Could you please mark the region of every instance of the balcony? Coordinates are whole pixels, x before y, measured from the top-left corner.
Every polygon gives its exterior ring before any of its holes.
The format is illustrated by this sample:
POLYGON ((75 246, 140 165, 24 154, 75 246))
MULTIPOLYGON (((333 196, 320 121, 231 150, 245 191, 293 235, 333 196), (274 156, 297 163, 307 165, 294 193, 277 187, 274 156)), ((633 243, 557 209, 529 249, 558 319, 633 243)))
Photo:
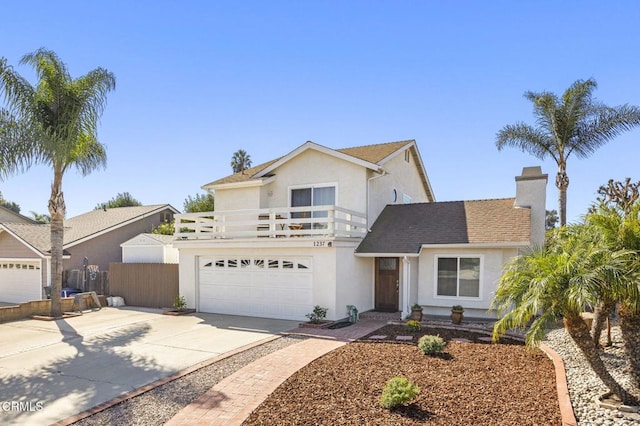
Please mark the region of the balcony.
POLYGON ((175 215, 175 238, 181 240, 207 240, 218 239, 223 240, 234 239, 281 238, 363 238, 367 231, 366 214, 353 211, 333 205, 315 206, 246 210, 220 211, 180 214, 175 215))

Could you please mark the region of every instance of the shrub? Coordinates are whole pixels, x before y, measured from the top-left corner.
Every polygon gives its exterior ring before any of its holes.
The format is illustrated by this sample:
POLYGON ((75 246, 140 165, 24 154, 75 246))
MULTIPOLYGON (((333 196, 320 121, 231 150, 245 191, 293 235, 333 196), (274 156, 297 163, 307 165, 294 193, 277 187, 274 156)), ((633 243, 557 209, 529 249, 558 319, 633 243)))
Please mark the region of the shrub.
POLYGON ((179 295, 174 299, 173 306, 176 310, 181 311, 185 309, 186 307, 186 301, 184 297, 179 295))
POLYGON ((425 335, 420 338, 418 342, 418 346, 422 351, 426 355, 433 355, 442 352, 445 346, 446 346, 446 342, 438 335, 425 335))
POLYGON ((410 320, 405 324, 405 328, 409 331, 414 332, 420 331, 421 329, 421 324, 419 321, 415 320, 410 320))
POLYGON ((462 305, 453 305, 452 307, 452 311, 459 312, 464 312, 464 309, 462 305))
POLYGON ((380 400, 380 404, 387 409, 391 409, 397 406, 406 404, 415 398, 415 397, 420 391, 419 387, 403 377, 395 377, 386 382, 380 400))
POLYGON ((318 305, 316 305, 313 310, 313 312, 305 315, 309 320, 312 323, 317 324, 322 322, 325 318, 328 310, 327 308, 323 308, 318 305))

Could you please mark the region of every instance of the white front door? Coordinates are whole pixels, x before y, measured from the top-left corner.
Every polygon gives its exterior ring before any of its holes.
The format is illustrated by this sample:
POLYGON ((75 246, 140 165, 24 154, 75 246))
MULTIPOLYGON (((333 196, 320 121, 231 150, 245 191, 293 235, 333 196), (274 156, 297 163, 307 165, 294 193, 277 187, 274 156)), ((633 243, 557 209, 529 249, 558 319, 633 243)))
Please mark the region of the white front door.
POLYGON ((38 260, 30 260, 0 259, 0 302, 15 303, 21 303, 33 300, 42 300, 41 262, 38 260))
POLYGON ((296 320, 305 320, 305 315, 313 310, 313 289, 312 262, 310 257, 281 256, 277 257, 262 256, 258 257, 252 256, 203 256, 198 259, 198 310, 202 312, 296 320))

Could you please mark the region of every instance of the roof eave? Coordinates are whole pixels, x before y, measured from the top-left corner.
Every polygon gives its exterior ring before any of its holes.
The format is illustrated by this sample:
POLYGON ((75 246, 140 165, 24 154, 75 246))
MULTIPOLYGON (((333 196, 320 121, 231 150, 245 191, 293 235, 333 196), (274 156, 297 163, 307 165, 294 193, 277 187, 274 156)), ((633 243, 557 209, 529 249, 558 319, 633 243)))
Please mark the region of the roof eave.
POLYGON ((253 178, 247 181, 235 182, 231 183, 213 184, 208 184, 201 187, 201 189, 209 191, 243 188, 256 187, 263 186, 274 181, 276 176, 270 176, 263 178, 253 178))
POLYGON ((438 244, 422 244, 420 249, 463 249, 476 248, 480 249, 501 248, 524 248, 532 246, 530 241, 523 241, 521 242, 495 242, 473 243, 460 243, 438 244))
POLYGON ((421 254, 419 253, 411 252, 403 253, 405 252, 393 253, 363 253, 355 252, 355 256, 358 257, 366 258, 385 257, 417 257, 421 254))
POLYGON ((415 151, 415 157, 421 178, 422 178, 423 184, 427 193, 428 199, 431 202, 436 202, 435 196, 431 185, 420 153, 417 144, 415 140, 412 140, 377 163, 381 166, 395 157, 406 150, 413 148, 415 151))
POLYGON ((107 233, 127 225, 141 219, 157 213, 168 208, 168 209, 172 210, 174 214, 179 214, 180 212, 169 204, 159 206, 159 207, 155 209, 109 227, 78 239, 67 243, 63 245, 63 248, 66 249, 90 240, 99 236, 107 233))
POLYGON ((372 163, 335 150, 310 141, 308 141, 269 166, 262 170, 253 177, 258 178, 264 176, 300 154, 310 149, 350 162, 372 170, 378 171, 380 168, 378 164, 372 163))
POLYGON ((0 232, 3 230, 16 239, 37 255, 42 258, 46 258, 47 256, 46 252, 43 252, 38 249, 23 238, 18 235, 11 230, 6 227, 1 223, 0 224, 0 232))

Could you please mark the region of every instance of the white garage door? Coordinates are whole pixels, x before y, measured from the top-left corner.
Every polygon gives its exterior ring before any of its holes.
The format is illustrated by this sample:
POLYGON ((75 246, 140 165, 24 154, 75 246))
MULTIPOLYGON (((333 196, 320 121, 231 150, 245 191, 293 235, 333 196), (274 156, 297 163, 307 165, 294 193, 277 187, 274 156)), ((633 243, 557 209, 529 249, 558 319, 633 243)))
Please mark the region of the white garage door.
POLYGON ((283 319, 305 320, 305 314, 311 312, 313 299, 312 284, 312 258, 282 257, 256 257, 216 256, 216 257, 199 257, 199 311, 204 312, 283 319))
POLYGON ((20 303, 32 300, 38 300, 42 299, 41 270, 39 261, 30 261, 0 260, 0 301, 11 303, 20 303))

